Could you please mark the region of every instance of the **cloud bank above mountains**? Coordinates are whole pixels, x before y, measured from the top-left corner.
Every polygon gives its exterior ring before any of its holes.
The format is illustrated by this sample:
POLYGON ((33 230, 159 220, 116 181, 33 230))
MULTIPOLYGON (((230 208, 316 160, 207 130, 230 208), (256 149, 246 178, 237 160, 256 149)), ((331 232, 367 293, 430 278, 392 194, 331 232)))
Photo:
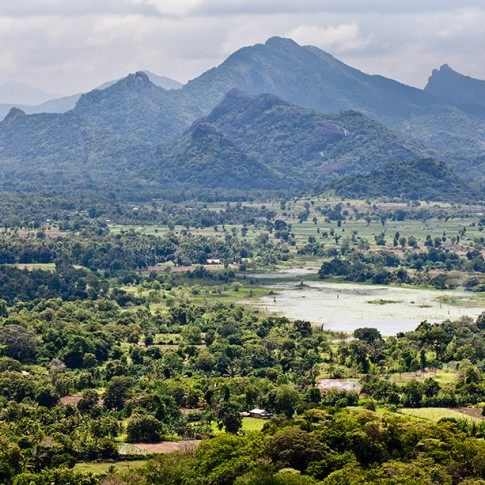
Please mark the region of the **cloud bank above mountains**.
POLYGON ((290 37, 302 44, 316 45, 365 72, 384 75, 421 88, 433 69, 444 63, 450 64, 454 69, 474 77, 485 78, 485 29, 485 4, 480 0, 410 0, 406 2, 391 2, 387 0, 304 0, 297 2, 286 0, 82 0, 17 0, 0 4, 0 82, 21 81, 51 92, 71 93, 88 90, 108 79, 118 78, 136 70, 145 69, 185 81, 222 62, 228 54, 243 46, 261 42, 274 35, 290 37))

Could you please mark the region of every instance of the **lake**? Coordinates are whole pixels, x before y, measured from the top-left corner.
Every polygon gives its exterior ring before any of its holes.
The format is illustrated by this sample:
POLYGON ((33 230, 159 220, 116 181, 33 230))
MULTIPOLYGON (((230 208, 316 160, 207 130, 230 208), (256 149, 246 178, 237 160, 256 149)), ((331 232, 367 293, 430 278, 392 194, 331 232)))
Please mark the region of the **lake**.
POLYGON ((323 280, 309 281, 305 279, 308 275, 317 273, 316 269, 295 268, 271 273, 250 275, 272 290, 275 294, 260 298, 256 305, 265 310, 283 315, 289 318, 307 320, 317 325, 323 325, 325 329, 350 333, 361 327, 375 327, 385 336, 390 336, 402 331, 414 330, 421 321, 438 322, 448 319, 457 319, 461 316, 468 315, 476 319, 485 309, 477 304, 473 293, 456 290, 450 291, 370 285, 351 283, 329 282, 323 280), (459 304, 452 304, 438 301, 447 296, 459 304))

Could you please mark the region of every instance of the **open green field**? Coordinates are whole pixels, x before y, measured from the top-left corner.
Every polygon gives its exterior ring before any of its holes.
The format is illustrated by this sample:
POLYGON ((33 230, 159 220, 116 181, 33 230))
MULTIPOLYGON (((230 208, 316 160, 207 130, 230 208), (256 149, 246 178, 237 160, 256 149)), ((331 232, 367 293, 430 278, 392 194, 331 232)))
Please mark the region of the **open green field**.
POLYGON ((74 471, 81 473, 103 474, 117 472, 125 472, 139 468, 143 466, 147 463, 147 460, 135 460, 131 461, 105 462, 87 462, 77 463, 74 467, 74 471))
MULTIPOLYGON (((242 426, 241 431, 246 432, 261 431, 264 425, 267 421, 263 419, 254 418, 248 417, 244 417, 242 421, 242 426)), ((216 422, 212 422, 212 429, 215 434, 223 433, 223 430, 219 430, 218 426, 216 422)))
POLYGON ((257 299, 268 295, 271 291, 266 288, 249 286, 247 287, 238 287, 236 290, 233 286, 226 289, 220 287, 214 288, 213 291, 206 289, 199 294, 196 299, 200 301, 209 298, 218 301, 227 303, 257 299))
POLYGON ((453 409, 445 408, 403 408, 399 410, 399 413, 416 418, 422 419, 430 421, 437 422, 443 418, 466 419, 472 421, 479 421, 479 419, 468 415, 453 409))
MULTIPOLYGON (((386 231, 388 242, 392 243, 392 238, 396 232, 405 237, 414 236, 422 243, 429 234, 432 238, 446 236, 448 240, 459 235, 462 230, 466 229, 465 240, 483 235, 477 222, 483 216, 484 208, 470 206, 465 208, 443 203, 438 204, 421 202, 419 207, 411 207, 408 203, 394 202, 374 202, 358 200, 344 200, 337 198, 310 197, 289 200, 282 209, 280 201, 244 203, 243 206, 259 209, 263 206, 274 213, 274 220, 279 219, 291 225, 297 245, 305 243, 310 235, 331 246, 335 243, 331 236, 326 241, 322 233, 333 231, 342 238, 351 237, 353 233, 366 240, 375 248, 374 236, 386 231), (390 214, 400 210, 409 213, 418 211, 429 212, 435 215, 428 218, 414 218, 406 217, 402 220, 381 220, 381 215, 390 214), (329 219, 320 209, 333 209, 337 204, 341 205, 344 218, 340 224, 335 220, 329 219), (306 220, 301 220, 300 213, 305 210, 309 211, 306 220)), ((230 234, 233 230, 239 235, 242 225, 225 224, 224 229, 218 227, 194 228, 175 225, 171 231, 167 226, 157 225, 120 225, 112 224, 109 229, 112 234, 133 230, 147 234, 163 235, 169 232, 179 234, 187 230, 192 234, 224 237, 225 232, 230 234)), ((256 228, 249 226, 245 239, 252 241, 260 231, 265 231, 264 227, 256 228)), ((203 204, 210 210, 221 210, 226 207, 223 203, 203 204)))
POLYGON ((246 432, 257 431, 261 431, 263 427, 266 422, 266 420, 256 418, 246 417, 244 419, 243 417, 242 431, 246 432))
POLYGON ((430 372, 410 372, 399 374, 392 374, 390 378, 391 382, 398 384, 405 384, 410 381, 415 380, 419 381, 423 381, 428 378, 431 378, 438 382, 441 385, 454 384, 458 378, 459 373, 450 369, 441 369, 436 371, 430 372))
POLYGON ((30 271, 34 270, 39 269, 46 271, 54 271, 55 269, 55 264, 53 263, 36 263, 24 264, 20 263, 15 265, 18 269, 25 269, 30 271))

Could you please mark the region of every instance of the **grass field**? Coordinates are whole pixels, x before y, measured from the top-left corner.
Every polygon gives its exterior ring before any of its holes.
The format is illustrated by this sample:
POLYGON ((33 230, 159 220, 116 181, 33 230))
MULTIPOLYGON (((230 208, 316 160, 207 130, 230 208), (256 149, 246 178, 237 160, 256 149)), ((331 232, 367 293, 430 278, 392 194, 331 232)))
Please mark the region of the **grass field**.
POLYGON ((431 378, 437 381, 440 385, 444 385, 454 383, 458 378, 458 372, 454 371, 450 369, 442 369, 435 372, 410 372, 399 374, 392 374, 390 380, 397 384, 404 384, 410 381, 415 380, 422 381, 428 378, 431 378))
POLYGON ((472 421, 479 421, 478 419, 453 409, 445 408, 403 408, 399 410, 399 413, 416 418, 422 419, 435 422, 438 422, 440 419, 445 418, 466 419, 472 421))
POLYGON ((145 460, 136 460, 132 461, 106 462, 100 463, 96 462, 78 463, 74 466, 74 471, 82 473, 105 474, 109 472, 124 472, 138 468, 139 468, 145 465, 147 461, 145 460))
MULTIPOLYGON (((333 236, 324 238, 323 233, 332 231, 343 239, 350 238, 353 234, 367 241, 372 249, 376 248, 375 236, 385 232, 388 248, 392 248, 393 235, 397 232, 403 237, 415 236, 422 248, 427 235, 433 238, 446 236, 448 245, 452 238, 460 235, 465 227, 466 235, 461 238, 462 249, 468 246, 467 241, 481 235, 478 221, 483 214, 483 208, 470 206, 465 209, 442 203, 438 204, 422 202, 419 207, 413 207, 401 202, 368 202, 360 200, 347 200, 343 201, 339 198, 315 197, 306 199, 294 199, 287 202, 283 210, 279 201, 269 201, 264 203, 267 209, 275 213, 274 219, 280 219, 291 225, 291 230, 294 235, 296 245, 290 250, 295 257, 298 246, 306 244, 310 235, 329 247, 336 246, 333 236), (403 220, 386 220, 382 224, 380 216, 401 210, 405 213, 420 211, 431 211, 427 219, 407 217, 403 220), (335 220, 330 220, 318 210, 322 208, 331 208, 341 203, 342 211, 347 217, 340 224, 335 220), (300 222, 299 214, 308 208, 308 219, 300 222)), ((147 225, 141 226, 112 224, 109 229, 112 234, 133 230, 147 234, 164 235, 170 230, 165 226, 147 225)), ((222 226, 216 231, 213 227, 187 229, 192 234, 223 237, 234 230, 240 238, 241 225, 226 224, 223 231, 222 226)), ((244 239, 252 242, 260 232, 268 232, 263 226, 257 228, 250 226, 244 239)), ((217 211, 226 208, 224 203, 204 204, 208 209, 217 211)), ((175 225, 172 231, 177 234, 187 231, 186 227, 175 225)), ((259 202, 242 204, 245 206, 260 209, 263 204, 259 202)), ((270 232, 269 237, 275 242, 274 234, 270 232)))
MULTIPOLYGON (((267 421, 263 419, 254 418, 248 417, 243 418, 242 426, 241 430, 244 432, 261 431, 264 425, 267 421)), ((223 433, 225 431, 219 429, 217 424, 214 420, 212 423, 212 429, 215 434, 223 433)))
POLYGON ((242 431, 248 432, 253 431, 261 431, 263 427, 266 422, 266 420, 256 418, 246 417, 244 419, 243 417, 242 431))
POLYGON ((39 269, 46 271, 52 271, 52 273, 55 269, 55 264, 53 263, 40 263, 22 264, 21 263, 14 265, 19 269, 25 269, 30 271, 34 270, 39 269))

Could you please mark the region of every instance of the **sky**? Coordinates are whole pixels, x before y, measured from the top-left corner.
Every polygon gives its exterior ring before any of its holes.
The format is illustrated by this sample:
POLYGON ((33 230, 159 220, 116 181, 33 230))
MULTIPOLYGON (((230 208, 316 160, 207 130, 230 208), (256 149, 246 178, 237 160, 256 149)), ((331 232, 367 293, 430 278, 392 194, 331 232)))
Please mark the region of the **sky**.
POLYGON ((87 91, 106 81, 119 78, 138 70, 147 70, 184 82, 219 64, 237 48, 263 42, 273 36, 289 37, 303 45, 315 45, 350 65, 370 74, 380 74, 417 87, 424 87, 432 70, 446 63, 459 72, 485 80, 485 0, 14 0, 1 0, 0 5, 0 84, 11 81, 23 82, 50 93, 67 94, 87 91))

